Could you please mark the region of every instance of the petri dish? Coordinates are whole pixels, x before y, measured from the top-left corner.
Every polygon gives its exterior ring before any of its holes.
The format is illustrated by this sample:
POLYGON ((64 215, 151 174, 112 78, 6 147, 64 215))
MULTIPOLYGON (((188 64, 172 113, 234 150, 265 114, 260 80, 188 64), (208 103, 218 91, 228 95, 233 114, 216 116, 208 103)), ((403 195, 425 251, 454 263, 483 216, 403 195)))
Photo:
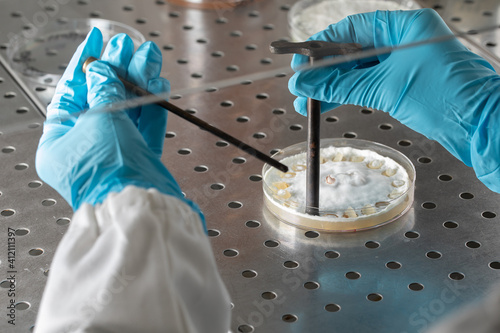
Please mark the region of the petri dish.
POLYGON ((350 15, 379 10, 408 10, 422 8, 415 1, 409 0, 301 0, 294 4, 290 10, 288 16, 288 21, 291 38, 295 41, 303 41, 316 33, 325 29, 331 24, 335 23, 350 15))
POLYGON ((319 215, 310 215, 305 213, 306 172, 306 142, 295 144, 276 153, 273 157, 289 167, 291 171, 284 173, 266 164, 262 169, 264 199, 265 207, 281 221, 303 228, 334 232, 348 232, 374 228, 395 221, 411 208, 414 196, 415 168, 409 159, 397 150, 375 142, 355 139, 335 138, 337 139, 322 139, 320 147, 320 192, 319 215))
POLYGON ((24 78, 35 84, 45 86, 55 86, 62 75, 67 65, 79 44, 83 41, 93 26, 100 29, 103 35, 104 46, 115 34, 126 33, 131 37, 136 48, 146 41, 144 36, 134 28, 119 22, 95 18, 88 19, 74 19, 53 21, 31 33, 20 32, 11 39, 8 45, 7 54, 11 67, 24 78))

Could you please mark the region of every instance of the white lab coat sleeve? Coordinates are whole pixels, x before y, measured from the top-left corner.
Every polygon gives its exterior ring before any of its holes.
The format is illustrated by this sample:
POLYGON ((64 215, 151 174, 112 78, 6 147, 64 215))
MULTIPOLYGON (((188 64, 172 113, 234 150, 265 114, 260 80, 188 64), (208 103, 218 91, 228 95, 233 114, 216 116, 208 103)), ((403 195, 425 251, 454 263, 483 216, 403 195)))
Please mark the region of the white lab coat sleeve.
POLYGON ((201 224, 199 216, 186 204, 175 197, 164 195, 153 189, 149 190, 128 186, 122 192, 110 194, 102 204, 95 207, 85 204, 75 213, 70 226, 60 243, 54 257, 35 326, 35 333, 83 332, 88 333, 169 332, 182 333, 201 332, 228 333, 230 320, 230 299, 218 272, 210 244, 201 224))

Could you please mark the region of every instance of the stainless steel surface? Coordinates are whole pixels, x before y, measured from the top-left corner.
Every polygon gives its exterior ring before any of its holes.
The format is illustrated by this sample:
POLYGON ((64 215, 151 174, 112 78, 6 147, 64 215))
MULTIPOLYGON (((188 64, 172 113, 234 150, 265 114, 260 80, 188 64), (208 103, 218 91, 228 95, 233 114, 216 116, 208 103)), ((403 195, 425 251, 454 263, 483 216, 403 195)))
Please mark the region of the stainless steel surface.
MULTIPOLYGON (((375 230, 349 234, 331 234, 311 232, 280 223, 263 209, 261 163, 182 120, 170 116, 163 160, 178 180, 187 196, 197 201, 205 212, 213 248, 221 274, 231 294, 234 306, 231 330, 235 332, 419 332, 451 311, 484 295, 500 276, 500 251, 498 247, 500 196, 486 189, 475 177, 473 171, 456 160, 439 145, 408 129, 384 113, 348 106, 322 116, 322 137, 355 137, 379 142, 400 150, 412 160, 418 171, 413 209, 399 221, 375 230)), ((174 90, 284 66, 289 63, 290 57, 270 54, 268 47, 271 41, 287 37, 287 10, 293 2, 284 0, 264 0, 231 9, 201 10, 184 8, 159 1, 140 2, 111 0, 101 1, 80 0, 76 1, 30 2, 3 0, 0 4, 1 44, 5 46, 12 33, 28 33, 50 18, 100 17, 126 23, 136 28, 162 48, 164 55, 163 75, 171 80, 174 90)), ((48 186, 39 182, 34 169, 34 157, 43 119, 5 70, 1 67, 0 162, 0 221, 1 225, 0 280, 1 332, 29 332, 35 320, 50 261, 72 213, 67 204, 48 186), (8 227, 16 229, 16 302, 27 302, 18 304, 15 328, 7 323, 6 308, 10 299, 7 295, 7 231, 8 227)), ((306 139, 305 118, 294 113, 286 77, 275 77, 257 82, 243 82, 237 86, 185 96, 173 96, 174 102, 261 150, 269 152, 306 139)), ((434 7, 458 29, 474 29, 499 22, 498 1, 421 1, 425 6, 434 7)), ((471 35, 474 50, 481 51, 494 61, 499 55, 499 32, 484 35, 471 35)), ((47 101, 51 91, 31 87, 41 99, 47 101)))

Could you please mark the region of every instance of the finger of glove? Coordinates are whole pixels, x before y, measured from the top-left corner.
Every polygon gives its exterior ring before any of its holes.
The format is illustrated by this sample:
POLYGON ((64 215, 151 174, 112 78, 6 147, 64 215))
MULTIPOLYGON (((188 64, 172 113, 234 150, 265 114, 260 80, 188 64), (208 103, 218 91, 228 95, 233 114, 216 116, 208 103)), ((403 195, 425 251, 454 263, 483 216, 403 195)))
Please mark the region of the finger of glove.
POLYGON ((122 33, 112 37, 107 44, 105 49, 101 57, 101 61, 106 61, 120 77, 125 78, 127 77, 127 71, 128 67, 133 55, 134 51, 134 45, 132 39, 127 35, 122 33))
MULTIPOLYGON (((146 142, 148 146, 159 159, 162 154, 163 147, 167 124, 167 110, 156 104, 148 104, 150 105, 143 106, 141 111, 138 125, 139 130, 146 142)), ((155 94, 161 94, 170 91, 170 85, 169 81, 163 78, 157 78, 149 81, 148 88, 149 91, 155 94)))
MULTIPOLYGON (((75 123, 79 113, 85 108, 87 100, 87 89, 86 76, 82 69, 83 63, 90 57, 99 58, 103 46, 102 35, 99 29, 93 28, 87 36, 84 42, 78 47, 65 71, 57 85, 54 95, 50 104, 47 109, 47 124, 60 124, 71 127, 75 123)), ((49 126, 43 130, 48 130, 52 127, 49 126)))
MULTIPOLYGON (((305 97, 301 96, 296 98, 293 103, 295 111, 304 116, 307 116, 307 97, 305 97)), ((323 101, 319 104, 321 104, 321 113, 324 113, 332 110, 340 106, 340 105, 341 104, 324 102, 323 101)))
POLYGON ((289 81, 289 90, 296 96, 312 98, 332 105, 347 104, 351 104, 368 107, 379 108, 383 104, 384 98, 377 99, 370 93, 373 91, 384 95, 384 87, 379 87, 384 81, 380 76, 384 75, 384 71, 385 67, 380 67, 380 64, 374 67, 363 69, 346 70, 336 69, 320 69, 313 71, 302 71, 294 74, 289 81), (371 80, 372 76, 377 79, 371 80))
POLYGON ((119 79, 115 71, 107 64, 101 61, 93 61, 87 68, 88 96, 88 100, 89 108, 91 109, 122 101, 125 99, 125 89, 122 83, 119 79))
MULTIPOLYGON (((129 64, 127 78, 130 81, 138 85, 143 89, 147 89, 149 81, 156 78, 160 75, 162 64, 162 57, 161 52, 155 43, 149 41, 141 45, 134 54, 129 64)), ((129 116, 137 126, 140 115, 140 108, 136 108, 129 111, 129 116)))
MULTIPOLYGON (((364 50, 374 47, 373 34, 373 21, 375 16, 375 12, 371 13, 367 13, 349 16, 339 22, 332 24, 326 29, 311 36, 308 40, 318 40, 337 43, 360 43, 364 50)), ((295 54, 292 60, 291 67, 296 71, 309 62, 308 57, 307 56, 295 54)), ((351 67, 353 66, 353 62, 351 61, 345 66, 351 67)))

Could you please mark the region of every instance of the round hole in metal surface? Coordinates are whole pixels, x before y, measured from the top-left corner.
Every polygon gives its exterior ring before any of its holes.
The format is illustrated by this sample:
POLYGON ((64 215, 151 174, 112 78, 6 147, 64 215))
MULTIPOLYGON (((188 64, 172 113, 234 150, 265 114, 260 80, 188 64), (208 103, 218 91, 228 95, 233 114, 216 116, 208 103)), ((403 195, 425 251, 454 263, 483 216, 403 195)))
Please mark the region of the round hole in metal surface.
POLYGON ((242 157, 237 157, 232 159, 232 163, 237 164, 242 164, 246 163, 246 159, 242 157))
POLYGON ((4 95, 5 98, 12 98, 16 97, 16 93, 14 92, 6 92, 4 95))
POLYGON ((224 24, 228 22, 228 19, 223 17, 220 17, 216 19, 215 22, 219 24, 224 24))
POLYGON ((0 215, 5 217, 9 217, 15 214, 15 211, 10 209, 5 209, 0 212, 0 215))
POLYGON ((253 137, 256 139, 261 139, 266 138, 267 135, 265 133, 261 132, 257 132, 253 134, 253 137))
POLYGON ((421 235, 418 232, 414 231, 409 231, 405 233, 405 237, 407 238, 414 239, 419 237, 421 235))
POLYGON ((253 44, 249 44, 245 46, 245 49, 251 51, 256 50, 258 48, 257 45, 253 44))
POLYGON ((160 31, 151 31, 150 33, 149 31, 149 36, 152 37, 158 37, 162 34, 161 33, 160 31))
POLYGON ((304 288, 308 289, 309 290, 314 290, 319 288, 320 287, 319 283, 313 281, 309 281, 305 283, 304 284, 304 288))
POLYGON ((180 95, 174 95, 170 96, 170 99, 173 100, 177 100, 182 98, 182 96, 180 95))
POLYGON ((459 17, 452 17, 451 20, 453 22, 460 22, 462 19, 459 17))
POLYGON ((242 276, 246 278, 253 278, 257 276, 257 272, 253 270, 245 270, 242 272, 242 276))
POLYGON ((351 271, 352 272, 347 272, 345 275, 347 279, 354 280, 359 279, 361 276, 361 274, 357 272, 351 271))
POLYGON ((241 117, 237 117, 236 120, 237 122, 244 123, 248 122, 250 119, 249 117, 245 116, 239 116, 241 117))
POLYGON ((463 273, 459 272, 453 272, 449 274, 449 278, 453 280, 461 280, 465 278, 465 275, 463 273))
POLYGON ((253 81, 251 80, 244 80, 239 83, 242 85, 249 85, 253 83, 253 81))
POLYGON ((217 57, 215 58, 222 57, 224 56, 224 52, 220 51, 214 51, 216 52, 212 52, 211 55, 213 57, 217 57))
POLYGON ((493 261, 495 262, 490 262, 489 265, 490 268, 495 269, 500 269, 500 262, 498 261, 493 261))
POLYGON ((471 193, 465 192, 460 194, 460 198, 465 199, 467 200, 475 198, 473 197, 475 196, 471 193))
POLYGON ((442 257, 442 254, 440 252, 434 251, 430 251, 426 253, 426 256, 430 259, 438 259, 442 257))
POLYGON ((252 182, 257 182, 262 181, 262 176, 257 174, 253 175, 252 174, 249 178, 249 180, 254 181, 252 182))
POLYGON ((148 21, 147 20, 146 18, 138 18, 137 20, 136 18, 136 23, 139 24, 144 24, 148 21))
POLYGON ((176 18, 180 17, 181 16, 180 12, 176 11, 173 11, 169 12, 169 17, 176 18))
POLYGON ((249 12, 248 16, 251 17, 258 17, 260 15, 259 11, 255 10, 253 10, 249 12))
POLYGON ((379 125, 379 129, 384 130, 390 130, 394 127, 390 124, 386 123, 385 124, 381 124, 379 125))
POLYGON ((229 145, 229 143, 225 141, 219 140, 221 141, 217 141, 216 144, 216 146, 221 147, 225 147, 229 145))
POLYGON ((18 18, 23 16, 22 12, 18 11, 15 11, 11 13, 11 17, 13 17, 18 18))
POLYGON ((208 232, 207 233, 209 237, 216 237, 220 235, 220 231, 219 231, 215 229, 210 229, 206 231, 208 232))
POLYGON ((285 73, 279 73, 274 76, 277 78, 282 78, 287 76, 287 74, 285 73))
POLYGON ((281 244, 278 241, 274 240, 268 240, 264 242, 264 245, 269 248, 272 248, 277 247, 281 244))
POLYGON ((231 66, 227 66, 226 69, 226 70, 230 72, 234 72, 239 71, 239 66, 235 65, 229 65, 231 66))
POLYGON ((335 259, 339 257, 340 255, 340 253, 336 251, 326 251, 324 255, 326 256, 324 257, 331 259, 335 259))
POLYGON ((31 249, 27 252, 32 256, 38 256, 44 253, 44 250, 40 248, 33 248, 35 249, 31 249))
POLYGON ((357 136, 357 134, 353 132, 345 132, 347 133, 343 133, 343 137, 346 138, 356 138, 357 136))
POLYGON ((165 138, 173 138, 177 135, 175 134, 177 133, 173 132, 168 131, 167 133, 166 131, 165 138))
POLYGON ((400 140, 399 142, 398 140, 398 145, 403 147, 407 147, 412 145, 412 142, 408 140, 400 140))
POLYGON ((250 221, 246 221, 245 224, 248 228, 257 228, 261 225, 260 222, 253 220, 248 220, 250 221))
POLYGON ((263 27, 264 30, 273 30, 275 28, 273 24, 265 24, 263 27))
POLYGON ((466 247, 473 249, 479 248, 482 245, 479 242, 475 241, 469 241, 465 243, 466 247))
POLYGON ((20 311, 26 310, 31 307, 30 303, 22 301, 15 304, 15 306, 16 310, 22 310, 20 311))
POLYGON ((443 175, 439 175, 438 178, 441 181, 448 182, 446 181, 451 181, 453 179, 452 176, 445 174, 441 174, 443 175))
POLYGON ((485 45, 488 47, 496 47, 497 45, 497 43, 490 41, 488 43, 487 41, 485 45))
POLYGON ((204 172, 208 171, 208 167, 204 165, 199 165, 195 167, 194 166, 194 171, 202 173, 203 172, 204 172))
POLYGON ((11 146, 6 147, 2 148, 2 153, 11 153, 15 151, 15 148, 11 146))
POLYGON ((297 321, 298 319, 299 318, 295 315, 291 314, 286 314, 282 316, 282 321, 289 323, 292 323, 297 321))
POLYGON ((457 222, 453 221, 447 221, 443 223, 443 226, 448 229, 453 229, 458 227, 460 225, 457 222))
POLYGON ((410 283, 408 286, 409 289, 413 291, 420 291, 424 289, 424 285, 423 285, 420 283, 410 283))
POLYGON ((211 88, 207 88, 205 91, 209 93, 218 91, 218 88, 216 87, 209 87, 211 88))
POLYGON ((46 91, 48 89, 45 87, 37 87, 36 86, 35 91, 40 92, 46 91))
POLYGON ((239 333, 250 333, 254 332, 254 327, 250 325, 244 324, 240 325, 239 324, 238 329, 237 327, 239 333))
MULTIPOLYGON (((4 280, 0 282, 0 287, 3 288, 7 288, 5 289, 11 288, 11 282, 8 280, 4 280)), ((15 286, 15 282, 13 285, 12 283, 12 287, 14 287, 15 286)))
POLYGON ((341 308, 340 305, 332 303, 331 304, 327 304, 325 307, 325 310, 328 312, 336 312, 340 311, 341 308))
POLYGON ((276 115, 282 115, 286 113, 286 111, 284 109, 280 108, 276 108, 272 110, 272 113, 276 115))
POLYGON ((38 123, 31 123, 33 124, 29 124, 28 127, 28 128, 33 129, 40 127, 40 124, 38 123))
POLYGON ((179 64, 186 64, 190 61, 187 59, 185 59, 181 58, 183 59, 178 59, 177 62, 179 64))
POLYGON ((302 130, 303 126, 302 128, 302 125, 298 124, 294 124, 289 127, 290 129, 290 130, 294 131, 298 131, 302 130))
POLYGON ((223 251, 224 256, 229 257, 234 257, 238 255, 239 254, 237 250, 233 249, 227 249, 223 251))
POLYGON ((299 263, 295 261, 285 261, 283 264, 283 266, 290 269, 294 269, 298 267, 299 265, 299 263))
POLYGON ((485 11, 484 13, 483 11, 483 16, 493 16, 493 12, 489 11, 485 11))
POLYGON ((363 114, 368 115, 373 113, 373 110, 369 109, 362 109, 359 111, 363 114))
POLYGON ((443 6, 440 4, 435 4, 433 7, 433 9, 438 10, 443 9, 443 6))
POLYGON ((63 226, 67 225, 69 224, 71 220, 69 218, 63 217, 64 218, 60 218, 56 220, 56 224, 63 226))
POLYGON ((243 33, 242 32, 238 30, 235 30, 230 32, 230 36, 235 37, 239 37, 243 35, 243 33))
POLYGON ((377 293, 372 293, 368 295, 367 294, 367 299, 370 301, 374 302, 378 302, 382 300, 383 298, 383 296, 381 294, 377 293))
POLYGON ((134 9, 134 7, 133 6, 125 5, 127 6, 123 6, 122 9, 125 11, 133 11, 134 9))
POLYGON ((380 243, 379 243, 375 241, 368 241, 365 243, 365 247, 371 249, 375 249, 379 247, 380 247, 380 243))
POLYGON ((215 184, 211 184, 210 187, 213 190, 221 190, 225 188, 225 185, 221 183, 213 183, 215 184))
POLYGON ((280 6, 280 10, 287 11, 291 10, 290 9, 290 5, 285 4, 285 5, 280 6))
POLYGON ((264 58, 260 60, 260 63, 264 65, 268 65, 273 63, 271 62, 273 62, 271 58, 264 58))
POLYGON ((331 123, 338 122, 339 119, 337 117, 333 116, 330 116, 326 118, 325 121, 331 123))
POLYGON ((390 269, 398 269, 402 267, 401 263, 400 263, 396 261, 390 261, 386 263, 386 267, 390 269))
POLYGON ((262 298, 267 300, 271 300, 276 298, 277 296, 277 294, 273 292, 263 292, 261 295, 262 298))
POLYGON ((15 234, 18 236, 22 236, 26 235, 30 232, 29 229, 25 228, 18 228, 17 230, 16 228, 15 234))
POLYGON ((269 97, 270 96, 266 93, 260 93, 256 95, 256 98, 259 99, 268 99, 269 97))
POLYGON ((228 207, 233 209, 237 209, 242 207, 244 205, 240 202, 236 201, 232 201, 228 203, 228 207))
POLYGON ((234 105, 234 103, 233 102, 229 100, 226 100, 222 102, 219 104, 223 107, 230 107, 234 105))
POLYGON ((422 202, 422 207, 426 209, 434 209, 438 206, 434 203, 432 202, 424 202, 423 204, 422 202))
POLYGON ((25 107, 21 107, 17 109, 16 112, 16 113, 21 114, 27 114, 25 113, 29 112, 29 108, 25 107))
POLYGON ((191 25, 183 25, 183 30, 192 30, 194 27, 191 25))
POLYGON ((497 216, 496 213, 490 211, 486 211, 481 214, 482 216, 482 217, 490 219, 491 218, 495 218, 497 216))
POLYGON ((40 181, 32 181, 28 183, 28 187, 31 188, 37 188, 41 186, 42 186, 43 183, 40 181))
POLYGON ((428 157, 421 157, 417 159, 418 162, 423 164, 427 164, 432 162, 432 159, 428 157))
POLYGON ((181 155, 187 155, 191 154, 192 151, 190 149, 186 148, 182 148, 178 150, 177 153, 181 155))
POLYGON ((163 48, 164 50, 169 51, 173 50, 174 49, 174 45, 168 44, 166 45, 164 45, 163 48))
POLYGON ((208 40, 204 38, 200 38, 195 41, 200 44, 204 44, 208 43, 208 40))
POLYGON ((313 231, 308 231, 304 233, 307 238, 316 238, 320 236, 319 232, 313 231))

